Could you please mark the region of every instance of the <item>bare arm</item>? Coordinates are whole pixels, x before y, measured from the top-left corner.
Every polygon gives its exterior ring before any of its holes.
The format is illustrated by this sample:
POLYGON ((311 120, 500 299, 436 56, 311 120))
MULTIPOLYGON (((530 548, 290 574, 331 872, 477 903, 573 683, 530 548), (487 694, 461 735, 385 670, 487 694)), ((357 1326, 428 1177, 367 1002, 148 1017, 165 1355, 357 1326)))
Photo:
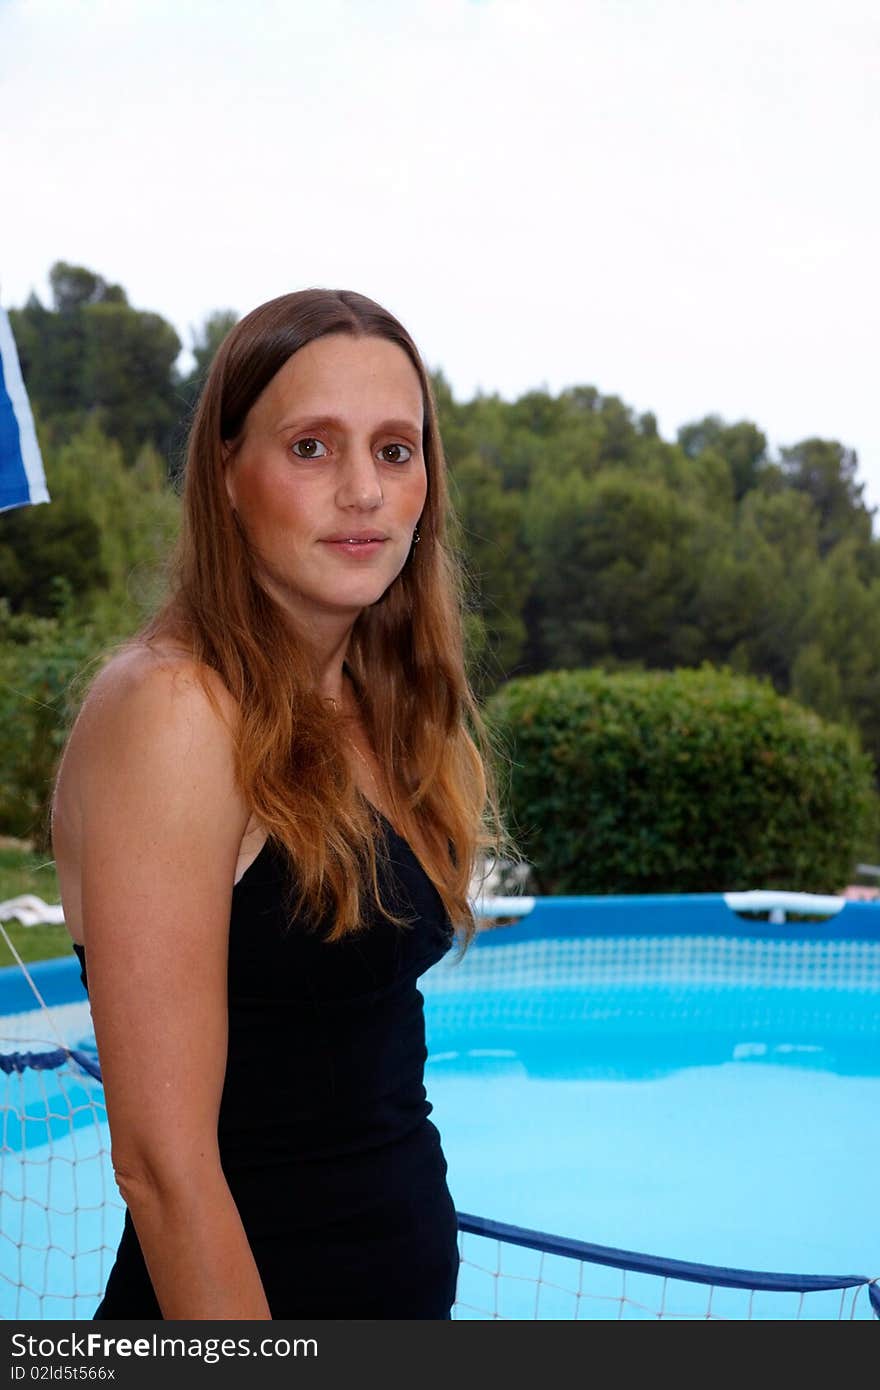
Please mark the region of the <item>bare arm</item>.
MULTIPOLYGON (((215 712, 187 662, 142 656, 102 673, 78 721, 77 793, 82 825, 82 911, 93 1018, 103 1075, 116 1177, 134 1223, 163 1315, 165 1319, 269 1319, 271 1314, 249 1243, 220 1165, 217 1123, 227 1052, 227 954, 232 882, 248 811, 235 781, 232 738, 226 722, 215 712)), ((230 720, 235 715, 232 699, 220 688, 230 720)))

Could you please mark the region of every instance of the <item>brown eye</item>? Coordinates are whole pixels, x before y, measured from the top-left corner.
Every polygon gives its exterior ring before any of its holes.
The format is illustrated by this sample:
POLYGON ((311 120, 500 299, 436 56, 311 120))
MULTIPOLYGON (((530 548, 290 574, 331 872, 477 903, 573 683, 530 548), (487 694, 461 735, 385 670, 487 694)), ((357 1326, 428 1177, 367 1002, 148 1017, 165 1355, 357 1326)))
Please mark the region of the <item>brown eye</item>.
POLYGON ((292 447, 294 453, 299 457, 309 459, 323 457, 327 453, 325 446, 318 440, 312 437, 306 437, 295 442, 292 447))
POLYGON ((384 462, 393 463, 401 463, 409 461, 412 455, 412 451, 408 446, 397 443, 385 445, 379 452, 384 462))

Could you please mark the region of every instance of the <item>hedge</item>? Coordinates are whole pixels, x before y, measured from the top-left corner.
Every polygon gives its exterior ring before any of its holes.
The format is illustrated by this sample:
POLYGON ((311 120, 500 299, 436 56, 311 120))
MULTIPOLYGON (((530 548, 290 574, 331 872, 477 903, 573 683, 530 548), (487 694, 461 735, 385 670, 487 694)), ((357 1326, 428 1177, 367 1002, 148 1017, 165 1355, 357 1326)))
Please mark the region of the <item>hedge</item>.
POLYGON ((861 751, 857 735, 778 695, 767 682, 705 667, 671 672, 607 673, 601 670, 562 671, 511 680, 486 702, 486 716, 501 748, 510 758, 505 799, 511 830, 533 868, 533 891, 550 894, 705 892, 765 888, 834 892, 850 881, 858 855, 878 826, 878 801, 870 758, 861 751))

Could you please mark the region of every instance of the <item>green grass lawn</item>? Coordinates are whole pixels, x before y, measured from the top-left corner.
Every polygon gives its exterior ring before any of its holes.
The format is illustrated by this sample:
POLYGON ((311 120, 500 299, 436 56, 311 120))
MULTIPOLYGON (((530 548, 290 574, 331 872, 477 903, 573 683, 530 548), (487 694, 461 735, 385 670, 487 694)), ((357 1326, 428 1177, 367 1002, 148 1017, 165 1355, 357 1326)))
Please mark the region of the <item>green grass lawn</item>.
MULTIPOLYGON (((0 902, 28 893, 38 896, 46 903, 53 904, 60 902, 60 897, 54 863, 49 854, 39 855, 25 848, 4 845, 0 850, 0 902)), ((43 924, 27 927, 12 919, 2 924, 23 960, 29 962, 69 955, 73 952, 66 926, 43 924)), ((14 965, 16 961, 0 931, 0 967, 14 965)))

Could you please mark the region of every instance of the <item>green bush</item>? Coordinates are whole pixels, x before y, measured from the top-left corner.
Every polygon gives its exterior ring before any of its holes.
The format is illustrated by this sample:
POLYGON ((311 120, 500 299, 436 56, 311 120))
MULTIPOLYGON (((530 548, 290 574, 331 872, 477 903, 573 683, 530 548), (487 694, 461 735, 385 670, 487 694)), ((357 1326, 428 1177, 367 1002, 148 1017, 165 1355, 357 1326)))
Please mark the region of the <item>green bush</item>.
POLYGON ((695 671, 608 674, 600 670, 555 672, 511 680, 487 702, 486 715, 511 760, 506 797, 510 825, 533 869, 534 891, 549 894, 702 892, 764 887, 833 892, 849 881, 860 853, 876 830, 879 809, 870 760, 860 749, 856 735, 777 695, 769 684, 705 667, 695 671))
POLYGON ((31 840, 39 853, 49 851, 49 803, 57 763, 68 731, 74 719, 83 687, 101 653, 101 640, 92 625, 73 616, 71 598, 66 580, 56 579, 58 617, 37 617, 26 613, 12 614, 5 598, 0 598, 0 834, 31 840))
POLYGON ((49 798, 59 756, 81 698, 106 651, 139 628, 164 591, 164 561, 179 524, 179 500, 166 482, 164 467, 154 451, 143 449, 131 467, 125 465, 119 447, 90 424, 65 444, 46 451, 47 477, 53 501, 48 505, 18 509, 0 520, 0 833, 32 840, 40 851, 49 851, 49 798))

